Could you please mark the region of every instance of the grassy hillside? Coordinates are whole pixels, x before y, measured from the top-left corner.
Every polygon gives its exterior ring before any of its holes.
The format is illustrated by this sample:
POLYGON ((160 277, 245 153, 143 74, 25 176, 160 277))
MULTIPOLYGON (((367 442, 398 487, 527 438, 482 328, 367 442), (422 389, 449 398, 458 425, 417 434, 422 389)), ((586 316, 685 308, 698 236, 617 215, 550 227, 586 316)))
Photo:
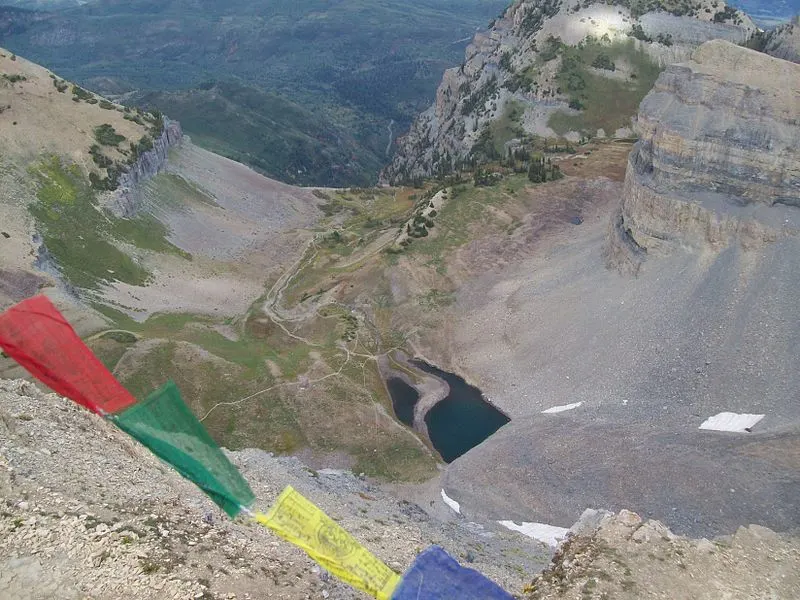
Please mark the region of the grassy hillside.
POLYGON ((183 0, 160 2, 114 0, 41 13, 0 7, 0 34, 6 46, 86 86, 108 94, 136 90, 135 101, 151 103, 184 123, 186 131, 206 146, 247 161, 267 174, 289 181, 317 184, 362 184, 373 179, 386 159, 390 122, 396 135, 430 102, 444 69, 461 61, 467 40, 505 7, 507 0, 385 0, 381 2, 310 0, 306 2, 237 0, 196 3, 183 0), (152 94, 148 92, 182 92, 178 94, 152 94))
POLYGON ((121 243, 137 248, 162 253, 172 253, 187 259, 192 257, 167 241, 168 229, 161 222, 146 214, 133 219, 120 219, 98 208, 96 195, 76 164, 64 164, 59 158, 52 156, 29 168, 29 172, 37 188, 37 201, 30 204, 29 211, 36 221, 36 225, 49 252, 58 265, 64 278, 70 285, 86 289, 94 289, 108 281, 120 281, 134 285, 145 285, 151 276, 149 272, 117 246, 121 243))
POLYGON ((610 134, 619 128, 630 125, 630 115, 635 114, 640 102, 651 89, 660 72, 660 68, 648 56, 644 51, 637 50, 633 39, 604 44, 589 39, 576 47, 555 43, 554 53, 562 55, 562 63, 557 77, 558 89, 570 98, 570 107, 580 109, 580 114, 555 113, 548 123, 556 133, 562 134, 572 130, 584 132, 593 136, 600 127, 610 134))
MULTIPOLYGON (((279 302, 281 275, 314 246, 314 225, 322 213, 317 207, 324 194, 277 183, 187 142, 169 150, 169 171, 158 174, 143 185, 136 218, 118 218, 107 209, 105 182, 116 164, 122 168, 137 157, 135 150, 161 121, 157 114, 128 111, 6 50, 0 48, 0 310, 41 291, 51 296, 72 322, 92 320, 79 329, 93 349, 135 395, 141 398, 168 379, 176 380, 188 402, 219 442, 231 448, 258 447, 281 453, 302 452, 366 474, 391 479, 425 480, 436 472, 434 455, 414 433, 394 420, 390 402, 377 369, 376 353, 381 350, 347 308, 332 301, 306 324, 286 324, 268 308, 279 302)), ((277 103, 275 120, 262 125, 273 137, 268 140, 289 161, 283 142, 282 119, 299 118, 314 136, 331 135, 309 111, 287 115, 277 103)), ((410 207, 383 191, 374 216, 400 214, 410 207)), ((350 223, 368 239, 382 220, 370 221, 361 216, 350 223)), ((247 102, 269 102, 272 96, 261 92, 247 102)), ((13 368, 6 357, 0 357, 0 373, 13 368)))

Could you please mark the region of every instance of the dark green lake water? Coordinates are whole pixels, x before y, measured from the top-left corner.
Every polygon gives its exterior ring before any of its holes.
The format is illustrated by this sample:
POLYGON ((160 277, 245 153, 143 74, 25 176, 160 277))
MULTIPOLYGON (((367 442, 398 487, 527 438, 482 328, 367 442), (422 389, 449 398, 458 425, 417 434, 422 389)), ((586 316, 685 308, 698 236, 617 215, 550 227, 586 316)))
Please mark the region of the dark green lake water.
POLYGON ((419 398, 419 394, 416 389, 401 379, 393 377, 388 379, 387 385, 392 401, 394 411, 398 419, 409 427, 413 426, 414 409, 419 398))
MULTIPOLYGON (((414 366, 447 382, 450 388, 450 393, 427 413, 425 418, 430 440, 445 462, 451 462, 483 441, 511 420, 487 401, 479 389, 470 385, 462 378, 421 361, 413 361, 414 366)), ((412 425, 414 408, 419 398, 419 394, 414 388, 398 378, 390 378, 387 383, 392 399, 395 412, 399 419, 408 425, 412 425)))

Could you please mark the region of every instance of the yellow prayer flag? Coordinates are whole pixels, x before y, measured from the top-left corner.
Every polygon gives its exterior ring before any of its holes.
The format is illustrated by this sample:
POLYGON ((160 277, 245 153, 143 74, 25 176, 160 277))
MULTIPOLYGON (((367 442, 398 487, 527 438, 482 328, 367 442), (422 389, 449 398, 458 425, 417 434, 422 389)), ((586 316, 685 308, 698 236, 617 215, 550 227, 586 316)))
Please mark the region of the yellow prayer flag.
POLYGON ((316 506, 288 485, 267 514, 256 513, 254 517, 261 524, 275 531, 279 536, 303 549, 307 554, 327 570, 348 584, 368 593, 379 600, 389 600, 400 581, 400 577, 365 548, 347 532, 316 506))

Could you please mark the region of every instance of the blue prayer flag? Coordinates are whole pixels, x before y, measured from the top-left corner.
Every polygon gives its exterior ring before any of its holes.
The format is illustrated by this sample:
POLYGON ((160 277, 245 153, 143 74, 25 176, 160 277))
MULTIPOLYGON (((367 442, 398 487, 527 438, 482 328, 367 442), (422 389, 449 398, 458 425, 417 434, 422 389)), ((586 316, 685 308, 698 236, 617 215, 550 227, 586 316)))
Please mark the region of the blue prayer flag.
POLYGON ((393 595, 391 600, 514 600, 513 597, 493 582, 475 570, 463 567, 444 550, 438 546, 432 546, 419 555, 413 565, 407 570, 393 595))

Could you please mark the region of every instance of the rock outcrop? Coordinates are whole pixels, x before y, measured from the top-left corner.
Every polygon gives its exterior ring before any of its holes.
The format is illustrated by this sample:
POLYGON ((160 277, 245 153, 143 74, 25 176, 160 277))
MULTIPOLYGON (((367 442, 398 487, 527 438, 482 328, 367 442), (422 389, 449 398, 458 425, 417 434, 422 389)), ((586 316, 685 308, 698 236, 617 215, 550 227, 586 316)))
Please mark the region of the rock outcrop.
POLYGON ((141 154, 135 163, 119 177, 119 187, 112 194, 106 206, 117 217, 130 218, 135 216, 141 203, 141 198, 138 192, 141 184, 165 169, 169 149, 181 142, 183 135, 179 122, 164 118, 164 128, 160 136, 153 141, 153 148, 141 154))
MULTIPOLYGON (((571 0, 516 0, 488 31, 477 34, 466 50, 465 61, 461 66, 446 71, 433 104, 415 120, 410 131, 398 141, 399 146, 392 162, 381 175, 384 181, 396 183, 449 172, 470 159, 479 146, 511 147, 527 136, 564 137, 577 142, 582 135, 596 136, 598 130, 556 131, 549 126, 552 115, 560 111, 576 117, 575 90, 570 90, 563 48, 589 44, 611 48, 610 52, 618 57, 613 68, 598 68, 588 63, 579 68, 586 77, 605 77, 620 86, 620 91, 627 93, 647 76, 645 72, 687 59, 699 44, 719 37, 738 44, 746 40, 757 30, 748 17, 719 3, 703 2, 692 8, 682 8, 668 0, 660 1, 659 6, 672 12, 633 13, 626 2, 604 4, 571 0)), ((616 130, 599 133, 630 138, 629 119, 634 115, 620 112, 616 130)), ((646 92, 645 87, 633 102, 635 106, 646 92)), ((604 111, 625 111, 609 105, 604 111)))
POLYGON ((761 35, 759 47, 762 51, 772 56, 800 64, 800 16, 796 16, 792 22, 778 27, 761 35))
POLYGON ((587 510, 571 531, 571 535, 558 551, 552 564, 528 586, 530 600, 581 600, 592 598, 640 599, 665 597, 698 600, 709 600, 719 598, 793 597, 799 585, 800 551, 798 540, 756 525, 740 528, 735 535, 712 542, 707 539, 696 540, 674 535, 662 522, 642 519, 637 514, 624 510, 615 515, 604 511, 587 510))
POLYGON ((725 42, 711 41, 698 48, 690 61, 668 67, 641 105, 636 126, 641 137, 630 155, 620 216, 614 230, 615 245, 637 249, 640 259, 646 251, 672 244, 695 247, 728 245, 735 237, 746 246, 800 233, 800 66, 725 42))

